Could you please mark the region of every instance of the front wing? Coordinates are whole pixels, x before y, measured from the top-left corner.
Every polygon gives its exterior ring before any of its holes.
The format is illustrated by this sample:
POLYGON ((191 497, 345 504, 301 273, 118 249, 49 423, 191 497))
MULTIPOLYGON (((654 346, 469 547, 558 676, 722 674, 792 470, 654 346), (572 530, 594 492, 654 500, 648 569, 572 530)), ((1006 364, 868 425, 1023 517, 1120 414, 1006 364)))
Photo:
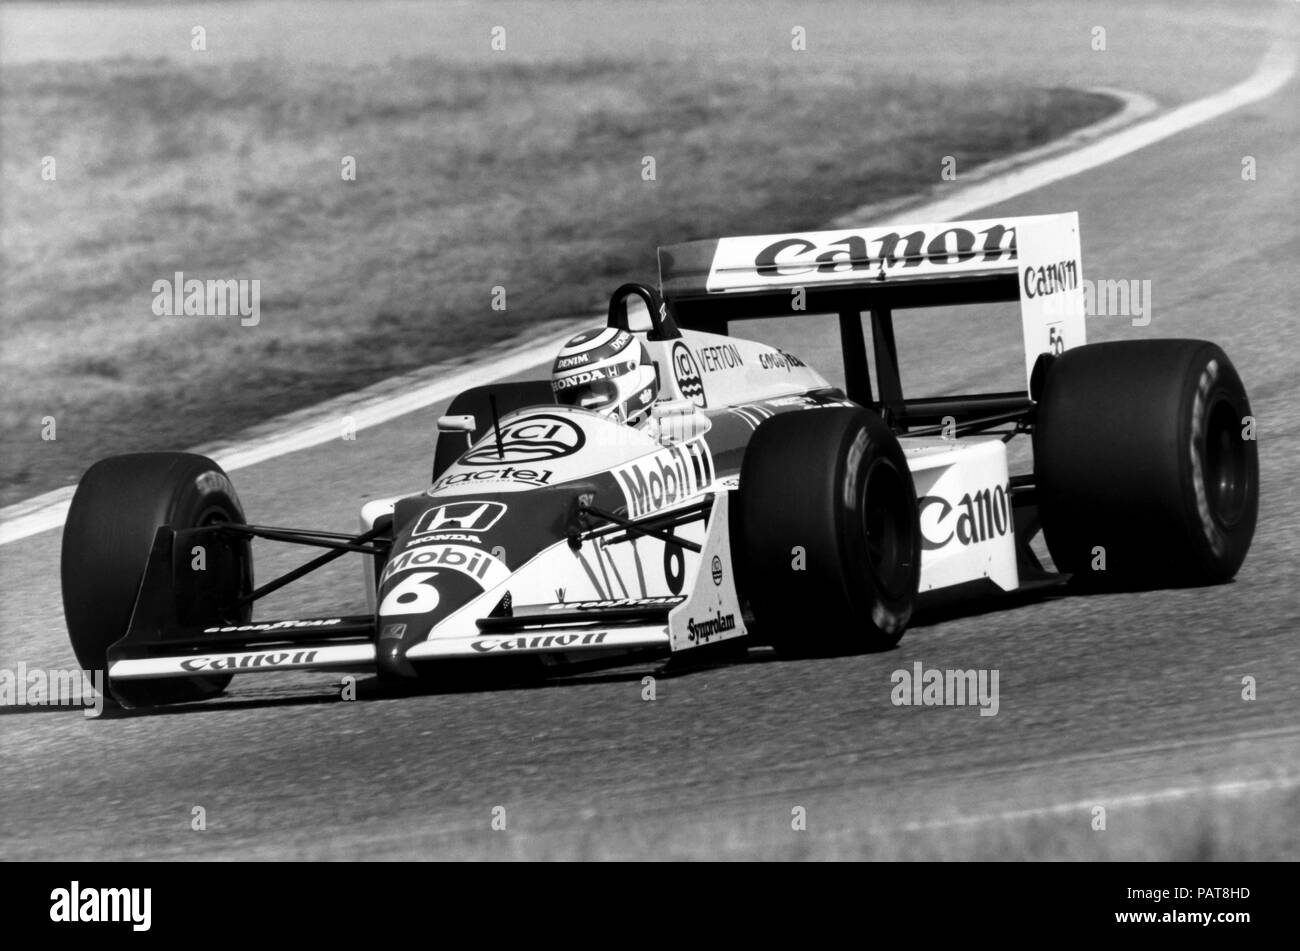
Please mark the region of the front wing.
MULTIPOLYGON (((473 632, 434 630, 430 638, 413 646, 406 656, 415 661, 514 655, 545 655, 556 663, 593 655, 668 654, 747 634, 732 578, 727 525, 727 505, 715 505, 703 548, 689 559, 681 595, 667 598, 613 600, 599 604, 542 604, 517 606, 509 616, 476 618, 473 632)), ((374 615, 256 620, 238 624, 194 625, 181 615, 178 604, 184 593, 182 554, 190 550, 190 530, 176 531, 162 526, 157 532, 126 635, 109 648, 107 678, 111 691, 114 682, 300 670, 374 671, 378 630, 374 615)))

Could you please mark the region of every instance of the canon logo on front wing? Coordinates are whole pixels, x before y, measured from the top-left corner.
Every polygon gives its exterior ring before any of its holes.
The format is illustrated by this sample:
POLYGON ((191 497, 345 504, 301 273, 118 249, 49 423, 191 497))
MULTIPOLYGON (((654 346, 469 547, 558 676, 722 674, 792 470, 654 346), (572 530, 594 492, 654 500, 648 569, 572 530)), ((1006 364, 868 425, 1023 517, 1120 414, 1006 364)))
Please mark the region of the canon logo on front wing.
POLYGON ((488 638, 475 641, 471 645, 473 650, 480 653, 501 650, 531 651, 554 650, 575 646, 588 646, 602 644, 608 635, 606 632, 579 634, 575 633, 512 637, 508 638, 488 638))
POLYGON ((313 663, 319 652, 315 650, 292 652, 287 651, 229 655, 222 657, 205 656, 185 659, 180 666, 187 671, 227 671, 301 666, 313 663))

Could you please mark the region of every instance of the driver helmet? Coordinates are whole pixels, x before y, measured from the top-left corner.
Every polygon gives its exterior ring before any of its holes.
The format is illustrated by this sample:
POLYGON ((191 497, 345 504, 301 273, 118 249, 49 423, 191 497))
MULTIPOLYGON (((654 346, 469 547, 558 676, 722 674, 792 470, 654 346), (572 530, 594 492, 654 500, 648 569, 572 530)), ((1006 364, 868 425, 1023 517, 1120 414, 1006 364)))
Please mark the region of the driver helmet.
POLYGON ((603 327, 578 334, 564 345, 557 356, 553 369, 551 384, 557 402, 600 413, 630 425, 640 425, 647 417, 659 391, 656 368, 644 343, 627 330, 603 327))

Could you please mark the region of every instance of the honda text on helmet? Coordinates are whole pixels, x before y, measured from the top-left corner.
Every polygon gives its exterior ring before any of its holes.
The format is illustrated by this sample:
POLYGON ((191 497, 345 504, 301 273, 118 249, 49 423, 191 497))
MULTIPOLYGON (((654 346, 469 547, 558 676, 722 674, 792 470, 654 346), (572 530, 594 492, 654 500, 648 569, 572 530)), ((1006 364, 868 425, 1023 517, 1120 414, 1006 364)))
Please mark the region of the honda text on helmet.
POLYGON ((632 425, 639 425, 647 416, 658 395, 658 383, 656 369, 644 344, 629 331, 603 327, 579 334, 566 343, 556 358, 551 383, 557 402, 603 414, 632 425))

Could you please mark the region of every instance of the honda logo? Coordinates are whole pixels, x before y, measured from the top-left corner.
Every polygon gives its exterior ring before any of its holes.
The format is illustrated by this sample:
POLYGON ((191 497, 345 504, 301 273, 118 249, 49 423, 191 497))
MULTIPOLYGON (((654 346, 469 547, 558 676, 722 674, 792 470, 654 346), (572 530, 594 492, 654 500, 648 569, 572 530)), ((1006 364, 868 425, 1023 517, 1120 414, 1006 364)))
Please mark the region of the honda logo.
POLYGON ((421 515, 412 534, 421 535, 442 531, 456 531, 487 532, 505 513, 508 507, 502 503, 490 501, 458 501, 437 506, 426 511, 421 515))

